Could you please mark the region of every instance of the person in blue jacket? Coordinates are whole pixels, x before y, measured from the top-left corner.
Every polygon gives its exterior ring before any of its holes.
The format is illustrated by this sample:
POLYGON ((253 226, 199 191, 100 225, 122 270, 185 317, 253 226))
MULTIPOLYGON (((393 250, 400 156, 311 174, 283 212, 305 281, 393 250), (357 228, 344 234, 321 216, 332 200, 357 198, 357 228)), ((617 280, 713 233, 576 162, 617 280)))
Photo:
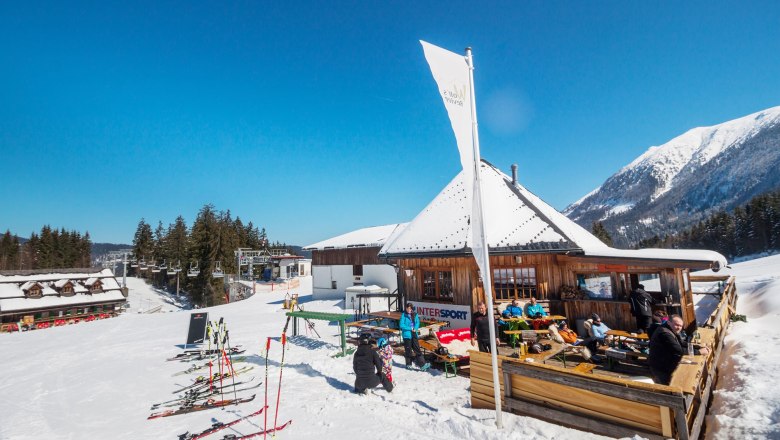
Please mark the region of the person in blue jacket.
POLYGON ((547 314, 542 305, 538 304, 535 297, 531 297, 529 302, 526 306, 526 316, 530 318, 541 318, 547 316, 547 314))
POLYGON ((399 325, 404 343, 406 368, 410 368, 413 362, 423 371, 427 370, 431 365, 425 362, 418 340, 418 332, 420 325, 419 317, 415 311, 413 303, 406 303, 405 310, 400 319, 399 325))
POLYGON ((518 304, 517 299, 513 299, 510 305, 506 307, 506 308, 502 314, 503 318, 510 318, 514 317, 523 318, 523 310, 518 304))

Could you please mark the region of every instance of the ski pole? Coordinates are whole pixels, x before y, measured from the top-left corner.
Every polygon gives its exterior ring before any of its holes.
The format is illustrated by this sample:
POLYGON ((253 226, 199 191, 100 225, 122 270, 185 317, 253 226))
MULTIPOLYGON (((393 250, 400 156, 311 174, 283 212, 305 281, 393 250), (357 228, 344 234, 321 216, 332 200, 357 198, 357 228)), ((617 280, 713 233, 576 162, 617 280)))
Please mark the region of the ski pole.
POLYGON ((282 343, 282 354, 280 366, 280 374, 278 387, 276 407, 275 413, 274 424, 274 430, 277 425, 279 405, 281 388, 283 368, 284 364, 285 351, 286 341, 286 333, 282 333, 281 339, 282 343))
MULTIPOLYGON (((265 364, 266 369, 265 370, 265 400, 264 404, 267 408, 268 404, 268 377, 269 359, 268 359, 270 348, 271 340, 268 336, 266 345, 265 364)), ((267 420, 268 412, 265 412, 264 419, 264 431, 267 430, 267 420)))
MULTIPOLYGON (((223 354, 225 358, 226 362, 228 366, 228 370, 231 375, 231 379, 234 392, 234 399, 237 399, 236 391, 235 386, 235 371, 232 364, 232 360, 230 358, 232 355, 229 356, 228 353, 223 350, 223 354)), ((225 339, 227 343, 228 351, 229 352, 231 351, 229 339, 229 334, 227 330, 225 332, 225 339)))

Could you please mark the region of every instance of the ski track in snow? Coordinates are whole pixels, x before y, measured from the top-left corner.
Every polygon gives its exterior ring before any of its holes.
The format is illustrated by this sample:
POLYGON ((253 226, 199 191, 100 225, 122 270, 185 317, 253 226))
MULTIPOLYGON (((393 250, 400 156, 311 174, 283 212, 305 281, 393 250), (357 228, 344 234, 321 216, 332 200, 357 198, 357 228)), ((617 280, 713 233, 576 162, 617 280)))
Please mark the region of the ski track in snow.
MULTIPOLYGON (((262 407, 266 383, 254 390, 241 392, 238 396, 258 395, 252 403, 147 421, 151 404, 177 397, 170 392, 187 384, 202 371, 173 377, 174 373, 205 361, 168 362, 164 359, 180 353, 188 325, 190 312, 145 315, 128 313, 116 318, 23 333, 0 335, 0 346, 4 361, 0 384, 0 439, 175 439, 184 431, 200 432, 216 421, 228 422, 262 407)), ((426 373, 403 369, 403 356, 395 356, 393 374, 397 387, 391 394, 378 387, 367 396, 353 394, 352 357, 332 358, 339 350, 338 326, 315 320, 321 339, 305 335, 289 337, 285 356, 278 424, 293 420, 290 426, 276 434, 279 439, 348 438, 397 439, 400 435, 438 439, 592 439, 601 437, 518 415, 503 413, 504 430, 494 427, 495 411, 470 409, 469 380, 463 377, 447 378, 438 369, 426 373)), ((767 383, 776 382, 780 354, 765 348, 780 346, 780 332, 775 325, 780 308, 780 255, 734 265, 740 297, 738 313, 748 310, 749 323, 735 323, 726 339, 721 365, 721 376, 713 402, 712 415, 708 416, 708 439, 780 437, 780 393, 767 383)), ((268 358, 268 424, 273 426, 281 359, 280 333, 286 318, 281 306, 286 291, 262 292, 242 302, 205 309, 212 321, 224 317, 230 331, 231 344, 245 346, 246 365, 254 365, 254 370, 237 376, 235 380, 254 378, 253 384, 265 379, 265 338, 273 338, 268 358)), ((218 439, 228 433, 245 434, 263 429, 264 414, 208 437, 218 439)), ((309 295, 301 295, 305 310, 341 312, 337 301, 312 301, 309 295)), ((141 286, 135 285, 141 295, 152 295, 141 286)))

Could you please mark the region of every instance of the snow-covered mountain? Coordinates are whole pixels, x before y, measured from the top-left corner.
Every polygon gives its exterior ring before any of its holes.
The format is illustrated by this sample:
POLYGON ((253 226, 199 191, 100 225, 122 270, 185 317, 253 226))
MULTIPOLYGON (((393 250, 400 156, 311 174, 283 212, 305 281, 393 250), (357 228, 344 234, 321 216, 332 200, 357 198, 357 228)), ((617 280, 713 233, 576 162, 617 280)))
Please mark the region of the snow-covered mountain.
POLYGON ((715 211, 723 209, 728 210, 746 202, 755 195, 780 187, 780 105, 715 126, 694 128, 662 145, 650 147, 647 151, 608 179, 599 187, 565 209, 564 214, 588 229, 594 221, 603 221, 608 230, 618 232, 612 235, 617 244, 624 246, 652 236, 680 230, 696 223, 715 211))

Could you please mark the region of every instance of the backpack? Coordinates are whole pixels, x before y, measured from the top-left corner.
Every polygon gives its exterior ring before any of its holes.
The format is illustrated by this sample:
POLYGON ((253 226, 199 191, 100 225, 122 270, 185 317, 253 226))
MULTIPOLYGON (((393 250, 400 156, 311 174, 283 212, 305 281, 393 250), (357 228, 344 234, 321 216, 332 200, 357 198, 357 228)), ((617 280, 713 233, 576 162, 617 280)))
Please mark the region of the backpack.
POLYGON ((443 356, 448 356, 449 354, 449 352, 447 348, 445 347, 438 347, 435 352, 436 352, 436 354, 443 356))

